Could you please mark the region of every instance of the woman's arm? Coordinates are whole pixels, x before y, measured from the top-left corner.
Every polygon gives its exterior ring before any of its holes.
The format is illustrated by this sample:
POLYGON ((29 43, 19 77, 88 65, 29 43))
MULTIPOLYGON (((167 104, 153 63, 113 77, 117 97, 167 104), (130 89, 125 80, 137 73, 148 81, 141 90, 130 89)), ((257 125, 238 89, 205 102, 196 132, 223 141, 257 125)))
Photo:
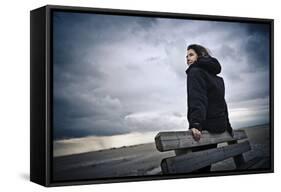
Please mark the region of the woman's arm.
POLYGON ((206 118, 207 109, 208 105, 207 89, 207 85, 205 79, 205 74, 203 70, 199 68, 191 68, 188 74, 187 83, 188 104, 188 113, 189 129, 195 128, 199 130, 200 131, 202 131, 202 123, 206 118))

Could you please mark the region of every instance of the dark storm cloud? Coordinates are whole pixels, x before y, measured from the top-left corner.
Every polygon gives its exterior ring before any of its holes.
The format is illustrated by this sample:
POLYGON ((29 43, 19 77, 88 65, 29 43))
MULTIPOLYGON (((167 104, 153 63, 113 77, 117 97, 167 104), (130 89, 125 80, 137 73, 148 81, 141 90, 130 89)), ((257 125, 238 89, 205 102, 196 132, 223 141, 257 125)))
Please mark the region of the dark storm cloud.
POLYGON ((225 78, 226 90, 226 97, 230 107, 230 112, 233 117, 234 124, 241 125, 246 125, 250 120, 245 119, 245 122, 236 121, 242 117, 236 117, 240 110, 245 111, 244 106, 248 109, 247 115, 251 117, 251 123, 255 122, 259 117, 255 111, 268 106, 269 57, 268 40, 269 32, 267 28, 259 24, 253 24, 172 19, 161 19, 141 17, 112 16, 76 13, 63 13, 57 12, 54 16, 54 127, 55 138, 81 137, 91 135, 113 135, 137 131, 142 132, 162 130, 175 130, 187 128, 186 111, 186 79, 185 72, 186 66, 185 62, 186 46, 192 43, 201 43, 210 49, 215 57, 219 59, 223 68, 221 76, 225 78))
POLYGON ((258 70, 267 70, 269 66, 269 46, 270 48, 269 39, 269 26, 259 25, 255 24, 251 24, 253 25, 248 25, 248 31, 249 35, 247 40, 244 45, 245 45, 245 49, 248 53, 249 58, 248 62, 249 62, 252 68, 251 67, 252 70, 250 71, 254 72, 258 70))
POLYGON ((226 91, 226 96, 230 102, 249 100, 268 97, 269 93, 269 31, 268 26, 261 24, 231 23, 224 22, 216 23, 216 26, 209 30, 217 32, 221 34, 217 36, 215 42, 209 44, 210 47, 214 56, 218 58, 222 66, 222 76, 224 77, 227 88, 226 91), (257 85, 259 86, 252 86, 257 85))

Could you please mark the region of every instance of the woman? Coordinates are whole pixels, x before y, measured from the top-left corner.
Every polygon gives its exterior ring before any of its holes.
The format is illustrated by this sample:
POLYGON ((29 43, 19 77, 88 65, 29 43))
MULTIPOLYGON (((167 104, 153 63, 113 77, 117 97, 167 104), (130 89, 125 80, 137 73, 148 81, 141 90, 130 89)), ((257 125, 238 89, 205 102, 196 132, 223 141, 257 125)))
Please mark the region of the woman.
POLYGON ((217 76, 221 71, 221 66, 217 59, 211 56, 205 47, 196 44, 192 44, 187 47, 187 56, 186 54, 187 63, 189 67, 186 71, 187 77, 187 84, 188 106, 188 114, 189 128, 192 132, 193 137, 196 141, 200 141, 202 130, 206 130, 212 133, 221 133, 227 130, 233 137, 233 131, 230 122, 229 122, 227 105, 225 101, 225 91, 224 82, 222 77, 217 76))
MULTIPOLYGON (((193 44, 188 46, 187 51, 186 60, 187 58, 188 69, 186 70, 187 78, 188 111, 189 130, 191 130, 193 137, 196 141, 200 141, 202 130, 206 130, 211 133, 221 133, 227 130, 233 138, 233 130, 229 121, 227 105, 225 101, 225 91, 224 82, 222 77, 216 76, 221 72, 221 68, 220 64, 216 58, 210 56, 210 55, 206 48, 200 45, 193 44)), ((211 170, 211 164, 210 166, 204 167, 194 172, 205 172, 211 170)), ((202 147, 201 146, 201 150, 205 149, 216 148, 218 144, 215 144, 202 147)), ((195 149, 192 151, 196 151, 199 149, 195 149)))

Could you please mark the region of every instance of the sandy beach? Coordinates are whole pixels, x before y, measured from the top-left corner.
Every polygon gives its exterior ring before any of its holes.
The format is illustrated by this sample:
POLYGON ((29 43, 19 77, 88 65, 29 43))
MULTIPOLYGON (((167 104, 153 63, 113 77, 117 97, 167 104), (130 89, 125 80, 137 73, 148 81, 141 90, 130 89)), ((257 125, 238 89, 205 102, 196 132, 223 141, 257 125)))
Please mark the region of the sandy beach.
MULTIPOLYGON (((174 151, 162 152, 157 151, 154 143, 146 143, 137 145, 122 147, 84 153, 64 156, 58 157, 54 157, 53 162, 53 180, 58 181, 76 180, 87 179, 106 178, 115 177, 133 176, 154 175, 162 175, 160 164, 162 159, 169 157, 174 156, 174 151)), ((252 150, 243 154, 246 161, 258 156, 268 160, 262 164, 260 168, 269 168, 270 150, 270 140, 269 125, 254 126, 256 127, 243 128, 248 136, 252 150)), ((230 158, 212 165, 212 171, 222 171, 235 169, 234 159, 230 158)), ((225 145, 223 142, 219 147, 225 145)))

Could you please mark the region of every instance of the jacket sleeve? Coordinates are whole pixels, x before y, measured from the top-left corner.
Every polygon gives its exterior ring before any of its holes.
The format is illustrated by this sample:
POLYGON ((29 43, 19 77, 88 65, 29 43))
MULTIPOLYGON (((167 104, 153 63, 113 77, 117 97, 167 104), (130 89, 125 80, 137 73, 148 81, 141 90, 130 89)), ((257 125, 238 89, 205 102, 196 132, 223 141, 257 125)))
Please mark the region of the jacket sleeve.
MULTIPOLYGON (((224 98, 225 109, 226 119, 227 121, 227 125, 226 129, 228 133, 229 131, 229 134, 233 137, 234 137, 234 133, 231 125, 229 119, 228 107, 226 102, 224 98)), ((225 88, 224 82, 223 80, 223 85, 225 88)))
POLYGON ((202 131, 202 124, 203 122, 206 118, 207 109, 208 105, 207 88, 204 71, 201 69, 196 68, 192 68, 189 72, 188 74, 187 83, 188 105, 188 113, 189 129, 194 128, 199 129, 197 130, 202 131))
POLYGON ((228 108, 225 100, 225 110, 227 121, 227 126, 226 130, 229 132, 232 137, 234 137, 234 133, 231 125, 229 119, 228 108))

